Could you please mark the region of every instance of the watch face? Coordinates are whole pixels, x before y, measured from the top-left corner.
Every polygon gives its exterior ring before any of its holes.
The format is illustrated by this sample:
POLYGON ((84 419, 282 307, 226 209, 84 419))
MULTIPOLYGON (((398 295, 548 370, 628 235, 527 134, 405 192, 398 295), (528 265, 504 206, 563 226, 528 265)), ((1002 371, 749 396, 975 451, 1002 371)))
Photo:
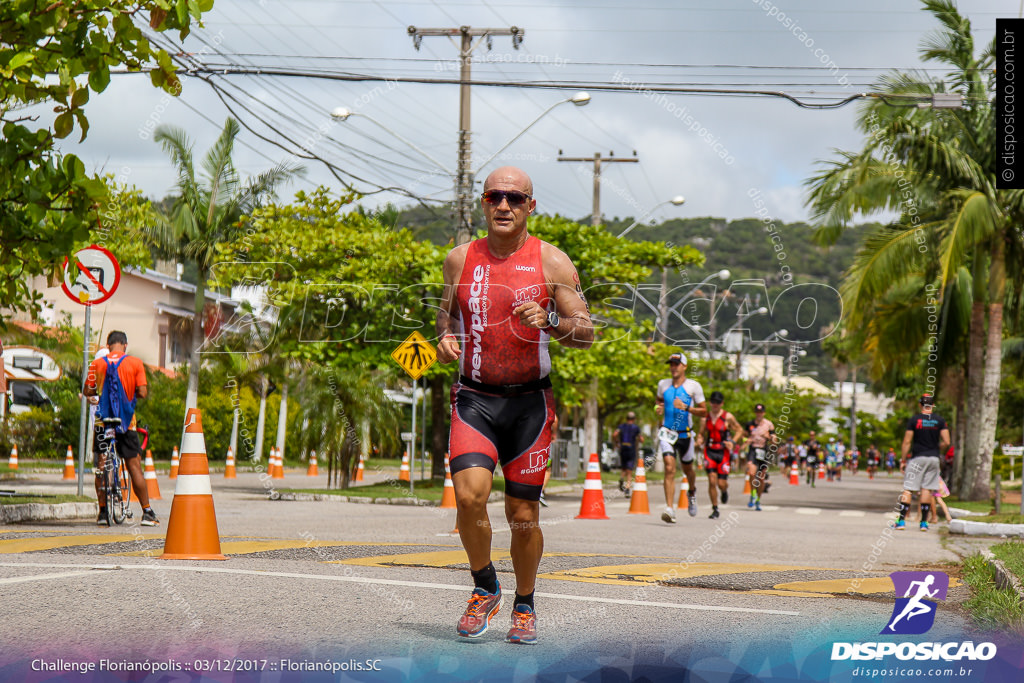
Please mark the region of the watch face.
POLYGON ((559 323, 559 315, 553 311, 548 313, 548 327, 557 327, 559 323))

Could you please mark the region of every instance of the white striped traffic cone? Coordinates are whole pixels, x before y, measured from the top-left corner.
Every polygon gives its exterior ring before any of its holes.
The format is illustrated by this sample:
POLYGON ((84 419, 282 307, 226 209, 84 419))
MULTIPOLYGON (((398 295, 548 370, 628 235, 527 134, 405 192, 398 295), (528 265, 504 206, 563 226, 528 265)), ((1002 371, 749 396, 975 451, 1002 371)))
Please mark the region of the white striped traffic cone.
POLYGON ((601 478, 599 457, 597 453, 592 453, 588 464, 580 512, 575 519, 609 519, 605 512, 603 489, 601 478))
POLYGON ((194 407, 188 411, 181 449, 181 459, 163 553, 159 559, 222 560, 227 559, 221 552, 200 411, 194 407))

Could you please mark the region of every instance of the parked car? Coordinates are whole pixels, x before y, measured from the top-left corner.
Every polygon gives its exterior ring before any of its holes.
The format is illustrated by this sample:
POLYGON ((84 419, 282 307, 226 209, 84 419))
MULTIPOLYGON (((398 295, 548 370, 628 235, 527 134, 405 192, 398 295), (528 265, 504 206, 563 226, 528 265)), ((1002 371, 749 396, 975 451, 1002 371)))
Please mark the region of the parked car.
POLYGON ((9 407, 12 414, 26 412, 32 408, 41 408, 53 410, 53 403, 47 394, 37 382, 32 382, 16 380, 9 380, 8 385, 8 393, 10 397, 9 407))

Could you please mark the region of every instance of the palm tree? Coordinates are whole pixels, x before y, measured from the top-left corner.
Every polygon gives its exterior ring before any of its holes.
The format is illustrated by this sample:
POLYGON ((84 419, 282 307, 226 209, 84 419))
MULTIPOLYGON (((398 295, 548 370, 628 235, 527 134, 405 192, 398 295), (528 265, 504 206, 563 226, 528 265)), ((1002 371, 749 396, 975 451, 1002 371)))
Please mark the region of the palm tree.
POLYGON ((300 375, 299 392, 302 396, 298 417, 305 426, 298 441, 300 450, 313 449, 327 459, 329 480, 343 488, 348 487, 362 439, 366 437, 366 429, 361 436, 358 427, 372 424, 384 445, 397 445, 396 435, 400 428, 402 412, 398 405, 384 395, 380 375, 364 368, 354 369, 326 368, 319 366, 310 366, 300 375))
POLYGON ((205 287, 216 258, 218 245, 236 241, 244 235, 241 217, 247 215, 265 200, 274 198, 276 190, 283 182, 303 172, 303 168, 295 164, 283 162, 243 183, 233 165, 232 156, 235 139, 241 130, 236 120, 228 118, 218 140, 202 160, 203 177, 198 177, 194 166, 192 145, 183 129, 166 126, 158 127, 154 136, 171 158, 178 175, 172 207, 167 221, 156 227, 154 236, 158 244, 168 253, 195 263, 198 273, 190 355, 186 408, 195 407, 198 394, 200 354, 204 339, 205 287))
MULTIPOLYGON (((967 406, 979 419, 967 421, 963 475, 957 494, 966 499, 988 499, 997 412, 1007 263, 1019 269, 1024 249, 1013 227, 1024 215, 1024 192, 996 189, 994 133, 990 100, 995 87, 991 72, 994 44, 987 46, 976 58, 970 24, 950 0, 927 0, 923 3, 943 27, 923 40, 921 53, 924 60, 942 62, 951 68, 944 80, 933 80, 923 73, 894 73, 883 77, 878 85, 882 96, 863 105, 857 125, 869 136, 860 153, 843 152, 825 171, 808 180, 811 206, 823 241, 833 241, 855 215, 885 210, 898 212, 901 220, 867 234, 856 259, 844 278, 842 289, 851 327, 873 326, 875 333, 885 325, 878 318, 894 305, 893 296, 899 294, 906 305, 922 307, 930 299, 929 285, 942 295, 942 320, 954 320, 953 309, 966 294, 972 299, 967 352, 967 406), (953 110, 920 109, 907 102, 907 96, 921 97, 946 92, 960 93, 965 107, 953 110)), ((921 368, 921 352, 929 336, 904 328, 900 337, 906 351, 903 358, 876 359, 875 363, 921 368)))

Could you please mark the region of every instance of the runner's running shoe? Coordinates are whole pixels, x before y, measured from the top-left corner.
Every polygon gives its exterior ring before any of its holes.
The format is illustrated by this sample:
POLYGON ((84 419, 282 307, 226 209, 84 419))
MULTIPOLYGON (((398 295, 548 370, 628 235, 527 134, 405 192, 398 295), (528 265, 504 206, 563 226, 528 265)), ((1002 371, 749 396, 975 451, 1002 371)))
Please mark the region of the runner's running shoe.
POLYGON ((490 619, 499 611, 502 601, 502 594, 499 586, 498 590, 492 594, 481 588, 475 588, 468 602, 468 607, 458 622, 457 633, 461 636, 473 638, 481 636, 487 631, 490 619))
POLYGON ((929 529, 929 525, 927 521, 921 521, 920 524, 920 530, 923 532, 927 532, 929 529))
POLYGON ((158 526, 160 523, 155 514, 152 510, 144 510, 142 518, 140 524, 144 526, 158 526))
POLYGON ((748 508, 753 508, 755 504, 755 499, 753 495, 749 498, 748 505, 747 503, 748 508))
POLYGON ((511 643, 522 644, 536 644, 537 640, 535 611, 530 606, 523 604, 515 606, 511 615, 512 626, 507 635, 506 640, 511 643))
POLYGON ((762 509, 759 501, 757 501, 755 505, 755 511, 762 511, 762 509))
POLYGON ((109 526, 109 521, 107 517, 107 508, 100 508, 98 517, 96 522, 98 526, 109 526))
POLYGON ((688 513, 691 517, 695 517, 697 514, 696 492, 692 491, 688 493, 688 513))
POLYGON ((666 507, 666 511, 662 513, 661 517, 664 522, 669 523, 676 523, 676 516, 674 511, 671 507, 666 507))
POLYGON ((721 500, 722 504, 727 504, 728 502, 729 494, 728 496, 728 491, 729 490, 725 489, 721 491, 721 500))
POLYGON ((896 530, 905 530, 906 527, 905 520, 899 520, 892 526, 896 530))
POLYGON ((720 516, 719 510, 715 507, 712 512, 709 516, 709 519, 718 519, 720 516))

